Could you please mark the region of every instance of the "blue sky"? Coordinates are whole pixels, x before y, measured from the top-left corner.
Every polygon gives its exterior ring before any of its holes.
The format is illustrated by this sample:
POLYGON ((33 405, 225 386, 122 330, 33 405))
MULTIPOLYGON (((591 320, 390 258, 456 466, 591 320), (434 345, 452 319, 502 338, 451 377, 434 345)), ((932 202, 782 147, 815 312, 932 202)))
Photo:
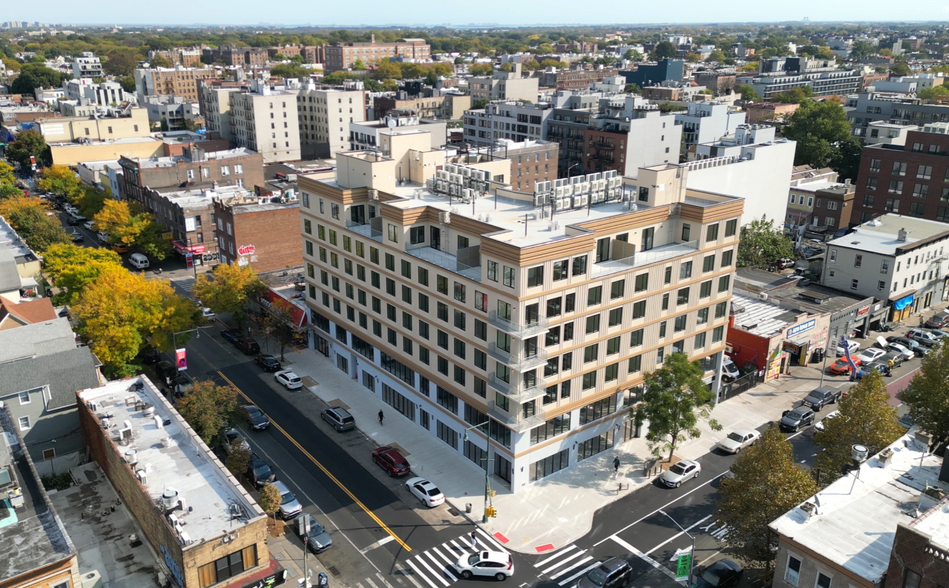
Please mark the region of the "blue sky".
POLYGON ((251 26, 264 23, 273 25, 356 26, 470 24, 494 23, 505 26, 521 26, 568 23, 577 24, 753 22, 798 21, 807 16, 812 21, 893 21, 949 21, 949 0, 896 3, 891 0, 866 0, 862 2, 828 2, 815 0, 739 2, 723 2, 719 0, 681 0, 677 2, 657 2, 552 0, 538 1, 482 0, 467 2, 437 0, 424 4, 424 12, 407 9, 412 3, 366 0, 354 3, 289 0, 273 3, 256 0, 199 0, 192 3, 144 2, 140 0, 46 0, 42 2, 16 2, 10 1, 0 18, 70 24, 121 24, 172 25, 211 24, 251 26))

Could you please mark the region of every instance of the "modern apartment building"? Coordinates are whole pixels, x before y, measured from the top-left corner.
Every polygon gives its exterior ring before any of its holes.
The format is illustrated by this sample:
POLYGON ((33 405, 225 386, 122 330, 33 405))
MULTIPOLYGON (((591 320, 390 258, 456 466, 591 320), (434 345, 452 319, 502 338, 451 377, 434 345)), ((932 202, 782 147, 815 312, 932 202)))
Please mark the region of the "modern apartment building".
POLYGON ((443 121, 424 120, 419 117, 417 112, 413 110, 392 110, 379 120, 348 123, 349 127, 349 149, 354 151, 379 149, 383 143, 379 135, 388 131, 411 132, 423 131, 427 133, 430 139, 430 148, 435 149, 445 146, 447 139, 447 123, 443 121))
POLYGON ((152 95, 145 97, 141 104, 148 114, 149 120, 161 129, 169 131, 176 131, 199 127, 204 122, 198 103, 188 101, 180 96, 170 95, 152 95))
POLYGON ((547 121, 553 111, 549 103, 527 104, 513 100, 488 103, 483 109, 465 111, 463 120, 464 134, 464 142, 478 145, 491 146, 503 139, 519 142, 544 139, 547 134, 547 121))
POLYGON ((393 43, 376 43, 373 34, 371 42, 356 42, 345 45, 339 44, 324 46, 325 64, 325 73, 331 73, 345 69, 350 69, 359 61, 366 66, 377 64, 386 58, 400 58, 405 61, 418 62, 431 62, 431 52, 430 47, 424 39, 416 38, 401 39, 393 43))
POLYGON ((489 100, 521 100, 531 103, 538 102, 539 79, 534 77, 522 77, 521 62, 514 62, 512 71, 507 71, 496 69, 491 76, 472 77, 468 81, 469 92, 473 101, 484 99, 489 100))
POLYGON ((942 123, 949 122, 949 105, 934 103, 925 104, 913 94, 890 92, 863 92, 848 97, 846 104, 848 118, 851 124, 852 131, 855 136, 864 137, 869 136, 869 125, 874 122, 883 122, 895 124, 923 126, 928 123, 942 123))
POLYGON ((636 433, 627 410, 637 399, 644 374, 657 368, 670 353, 682 352, 704 364, 708 380, 714 379, 724 349, 742 200, 715 193, 688 190, 678 165, 640 169, 638 183, 623 187, 620 175, 610 172, 545 183, 530 196, 499 188, 496 196, 478 198, 484 188, 496 189, 491 170, 449 163, 423 183, 415 172, 396 184, 395 162, 375 153, 338 154, 335 182, 300 176, 302 226, 309 306, 317 347, 340 369, 407 418, 472 462, 471 467, 485 467, 514 491, 628 440, 636 433))
POLYGON ((839 70, 834 61, 811 60, 804 57, 777 57, 767 60, 760 60, 758 74, 738 75, 736 81, 737 85, 747 84, 753 87, 762 100, 770 100, 774 95, 799 87, 810 86, 814 96, 828 96, 833 95, 844 96, 857 92, 862 86, 862 73, 857 70, 839 70))
POLYGON ((139 102, 143 102, 145 96, 154 95, 177 95, 190 102, 198 102, 198 81, 204 79, 216 78, 216 72, 215 68, 192 68, 180 66, 173 68, 135 69, 134 78, 139 102))
POLYGON ((949 185, 945 184, 949 176, 949 163, 945 160, 949 151, 949 135, 943 134, 949 125, 941 124, 927 124, 922 131, 906 132, 905 145, 869 145, 863 148, 857 186, 854 221, 865 222, 884 213, 901 214, 949 223, 949 185))
POLYGON ((92 78, 103 77, 103 71, 100 58, 96 57, 93 52, 82 52, 82 54, 73 59, 72 72, 74 78, 92 78))
POLYGON ((297 103, 301 152, 302 159, 330 158, 340 151, 350 150, 349 131, 349 123, 367 121, 366 101, 368 93, 363 90, 323 87, 310 84, 297 93, 297 103))
POLYGON ((722 103, 712 102, 687 102, 687 111, 676 113, 675 118, 676 124, 682 124, 682 143, 687 146, 716 141, 734 132, 738 126, 745 123, 745 113, 722 103))
POLYGON ((949 299, 947 268, 949 264, 949 227, 945 223, 886 213, 858 226, 850 234, 827 242, 827 254, 822 273, 821 283, 826 286, 864 296, 874 296, 890 309, 890 321, 899 321, 949 299))

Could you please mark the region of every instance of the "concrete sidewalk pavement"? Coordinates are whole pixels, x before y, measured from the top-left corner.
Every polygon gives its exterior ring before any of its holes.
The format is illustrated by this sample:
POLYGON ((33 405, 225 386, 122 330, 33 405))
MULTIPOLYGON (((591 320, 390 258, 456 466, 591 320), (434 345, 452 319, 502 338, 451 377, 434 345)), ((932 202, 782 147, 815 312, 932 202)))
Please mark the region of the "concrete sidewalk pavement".
MULTIPOLYGON (((492 500, 499 513, 483 527, 506 543, 506 547, 515 551, 532 554, 568 545, 590 531, 595 511, 651 482, 655 476, 644 474, 643 464, 653 457, 644 438, 626 442, 521 489, 516 495, 500 483, 491 484, 498 494, 492 500), (612 463, 615 456, 621 460, 620 472, 614 472, 612 463)), ((468 502, 472 505, 471 518, 477 523, 483 510, 484 471, 414 423, 405 418, 319 353, 306 349, 286 352, 286 364, 302 377, 309 376, 308 389, 325 403, 345 406, 355 417, 359 430, 380 445, 395 444, 403 450, 415 473, 431 480, 443 491, 449 503, 463 513, 468 502), (379 423, 377 415, 381 409, 386 416, 383 424, 379 423)), ((695 459, 705 454, 732 430, 738 428, 755 428, 780 418, 782 413, 816 386, 821 376, 818 368, 794 368, 794 376, 762 384, 720 404, 711 413, 722 426, 722 431, 713 431, 704 421, 700 425, 702 436, 684 443, 674 453, 682 459, 695 459)))

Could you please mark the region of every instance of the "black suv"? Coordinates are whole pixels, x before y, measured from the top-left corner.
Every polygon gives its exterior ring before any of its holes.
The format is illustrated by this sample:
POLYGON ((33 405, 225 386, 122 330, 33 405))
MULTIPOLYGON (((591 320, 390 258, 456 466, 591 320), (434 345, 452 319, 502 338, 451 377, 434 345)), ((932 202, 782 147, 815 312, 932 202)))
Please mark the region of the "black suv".
POLYGON ((782 431, 796 432, 813 424, 815 420, 815 413, 809 408, 805 406, 799 406, 799 407, 783 412, 779 425, 782 431))
POLYGON ((840 390, 835 391, 829 388, 823 387, 819 387, 811 392, 803 400, 803 404, 810 407, 815 411, 820 411, 825 405, 837 403, 842 395, 840 390))
POLYGON ((255 454, 252 454, 248 468, 248 477, 252 482, 256 488, 262 488, 266 483, 275 481, 275 474, 267 463, 255 454))
POLYGON ((613 557, 604 561, 580 578, 576 588, 623 588, 629 583, 631 576, 631 569, 628 563, 623 559, 619 557, 613 557))
POLYGON ((279 361, 273 355, 259 355, 255 357, 255 362, 258 366, 262 367, 265 372, 273 372, 280 371, 282 367, 279 361))

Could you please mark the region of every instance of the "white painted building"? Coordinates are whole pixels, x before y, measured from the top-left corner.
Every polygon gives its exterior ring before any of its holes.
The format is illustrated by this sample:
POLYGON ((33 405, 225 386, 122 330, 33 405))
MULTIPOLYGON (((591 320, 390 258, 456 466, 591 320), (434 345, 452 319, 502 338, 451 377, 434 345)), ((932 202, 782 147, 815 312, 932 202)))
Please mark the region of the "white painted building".
POLYGON ((102 65, 100 59, 91 52, 84 52, 79 56, 74 58, 72 68, 74 78, 88 78, 103 77, 103 72, 102 65))
POLYGON ((716 141, 735 131, 739 125, 744 124, 746 113, 716 101, 709 102, 687 102, 687 112, 675 113, 675 121, 682 126, 682 141, 687 145, 692 145, 716 141))
POLYGON ((361 89, 350 90, 341 88, 319 87, 311 83, 297 93, 297 105, 300 130, 301 154, 304 159, 310 159, 334 157, 337 152, 350 150, 350 140, 349 125, 366 121, 366 91, 361 89))
POLYGON ((431 139, 431 149, 437 149, 443 147, 447 141, 447 126, 446 122, 424 120, 419 118, 416 111, 409 109, 393 109, 381 120, 349 123, 349 143, 350 150, 373 150, 380 149, 383 142, 379 140, 379 134, 388 130, 409 131, 424 131, 429 132, 431 139))

